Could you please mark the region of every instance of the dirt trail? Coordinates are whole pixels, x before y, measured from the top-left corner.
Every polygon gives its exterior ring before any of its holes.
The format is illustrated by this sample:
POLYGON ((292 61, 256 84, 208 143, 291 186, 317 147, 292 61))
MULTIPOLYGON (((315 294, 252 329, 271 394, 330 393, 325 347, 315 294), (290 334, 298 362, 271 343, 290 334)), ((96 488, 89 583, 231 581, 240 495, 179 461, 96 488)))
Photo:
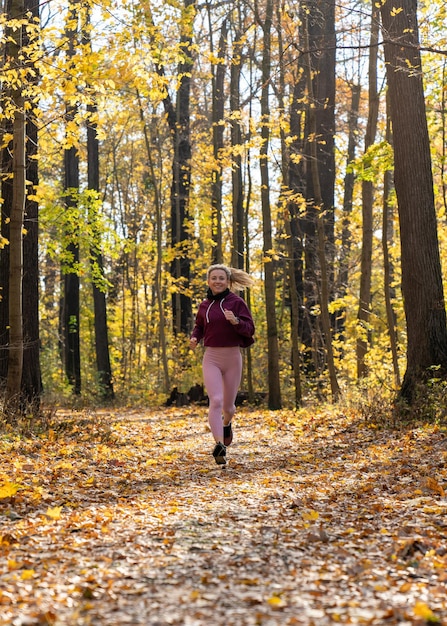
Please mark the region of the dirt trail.
POLYGON ((250 626, 360 624, 447 624, 447 501, 445 497, 447 444, 444 430, 434 427, 395 432, 368 428, 353 415, 327 413, 242 411, 236 422, 234 444, 229 448, 226 468, 215 465, 204 410, 187 408, 99 415, 100 422, 110 421, 111 433, 80 428, 80 436, 56 434, 47 442, 15 443, 1 452, 0 476, 12 478, 22 486, 15 497, 0 499, 0 546, 3 555, 0 568, 0 625, 179 625, 250 626))

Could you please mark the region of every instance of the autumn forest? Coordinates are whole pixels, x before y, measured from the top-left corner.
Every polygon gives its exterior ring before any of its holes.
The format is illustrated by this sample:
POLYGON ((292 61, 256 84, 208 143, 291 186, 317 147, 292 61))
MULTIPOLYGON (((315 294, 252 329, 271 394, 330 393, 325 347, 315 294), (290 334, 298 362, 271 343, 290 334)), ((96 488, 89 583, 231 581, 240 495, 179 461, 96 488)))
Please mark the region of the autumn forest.
POLYGON ((413 401, 417 385, 447 373, 447 336, 444 301, 447 188, 446 159, 446 8, 444 2, 356 2, 259 0, 248 2, 201 3, 190 0, 167 2, 47 2, 37 5, 34 0, 7 0, 2 13, 2 208, 0 266, 1 377, 8 397, 81 396, 159 403, 174 387, 184 392, 201 381, 200 358, 189 351, 187 341, 198 304, 205 294, 205 270, 212 261, 248 270, 256 284, 245 294, 256 322, 256 343, 245 353, 243 387, 252 399, 262 393, 271 409, 300 405, 306 397, 334 400, 355 384, 360 389, 381 388, 413 401))
POLYGON ((1 58, 0 383, 0 625, 43 626, 331 626, 335 625, 418 626, 447 623, 447 317, 447 3, 443 0, 252 0, 69 0, 3 0, 0 15, 1 58), (240 292, 252 312, 256 328, 254 344, 243 350, 243 378, 232 426, 215 418, 224 442, 213 441, 202 374, 202 348, 189 341, 197 309, 206 294, 206 270, 216 262, 250 273, 254 284, 240 292))

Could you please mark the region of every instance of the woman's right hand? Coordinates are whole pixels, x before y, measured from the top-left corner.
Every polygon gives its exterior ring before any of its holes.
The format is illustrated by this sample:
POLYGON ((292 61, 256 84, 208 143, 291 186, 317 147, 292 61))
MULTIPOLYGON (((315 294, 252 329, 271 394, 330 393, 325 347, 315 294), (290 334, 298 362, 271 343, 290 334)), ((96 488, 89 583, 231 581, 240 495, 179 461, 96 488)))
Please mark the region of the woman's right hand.
POLYGON ((197 346, 198 342, 196 337, 191 337, 190 340, 189 345, 192 350, 194 350, 197 346))

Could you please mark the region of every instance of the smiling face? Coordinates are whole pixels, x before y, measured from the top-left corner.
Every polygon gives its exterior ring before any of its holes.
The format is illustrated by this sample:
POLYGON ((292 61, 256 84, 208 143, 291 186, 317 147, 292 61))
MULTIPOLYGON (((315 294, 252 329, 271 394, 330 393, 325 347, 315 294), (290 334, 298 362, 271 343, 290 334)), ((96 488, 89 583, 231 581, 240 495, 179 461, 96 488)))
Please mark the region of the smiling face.
POLYGON ((208 285, 214 295, 221 293, 226 290, 229 286, 229 280, 227 275, 225 271, 220 269, 216 269, 211 271, 208 277, 208 285))

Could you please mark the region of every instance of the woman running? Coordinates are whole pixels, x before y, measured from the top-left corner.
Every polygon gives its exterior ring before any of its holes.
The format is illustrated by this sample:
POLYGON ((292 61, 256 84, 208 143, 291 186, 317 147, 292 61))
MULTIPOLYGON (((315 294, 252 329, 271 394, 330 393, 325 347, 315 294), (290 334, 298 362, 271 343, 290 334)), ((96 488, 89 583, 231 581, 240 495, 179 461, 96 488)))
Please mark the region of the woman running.
POLYGON ((190 340, 190 347, 194 350, 202 339, 205 349, 202 364, 203 378, 209 399, 208 420, 215 442, 213 453, 216 464, 226 465, 226 449, 233 441, 232 419, 236 411, 235 402, 242 375, 242 359, 241 348, 249 347, 254 341, 254 323, 246 302, 232 290, 240 290, 253 284, 252 278, 242 270, 219 264, 209 266, 207 273, 208 290, 206 299, 200 304, 190 340))

